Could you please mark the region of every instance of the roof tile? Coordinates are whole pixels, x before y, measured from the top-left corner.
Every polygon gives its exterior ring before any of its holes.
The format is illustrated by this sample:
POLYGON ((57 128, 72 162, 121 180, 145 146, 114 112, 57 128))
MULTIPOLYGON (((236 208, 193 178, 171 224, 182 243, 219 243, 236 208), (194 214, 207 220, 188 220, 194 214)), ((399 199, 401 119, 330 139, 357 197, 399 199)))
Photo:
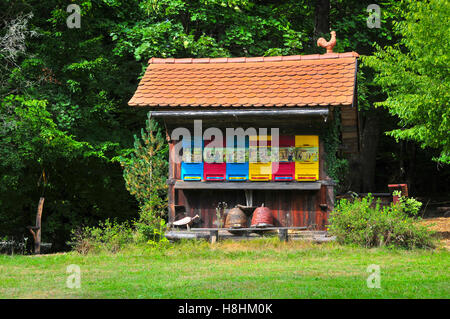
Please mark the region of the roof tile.
POLYGON ((359 55, 354 52, 332 53, 320 55, 260 57, 217 58, 194 58, 173 59, 151 58, 145 73, 134 95, 128 105, 140 106, 165 107, 284 107, 324 105, 352 105, 355 85, 356 59, 359 55))

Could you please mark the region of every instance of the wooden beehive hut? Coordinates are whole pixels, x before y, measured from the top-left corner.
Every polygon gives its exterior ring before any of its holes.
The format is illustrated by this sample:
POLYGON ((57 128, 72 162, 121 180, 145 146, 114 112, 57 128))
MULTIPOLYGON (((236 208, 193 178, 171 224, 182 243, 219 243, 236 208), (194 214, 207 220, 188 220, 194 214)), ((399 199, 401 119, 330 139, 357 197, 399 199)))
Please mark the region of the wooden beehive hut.
MULTIPOLYGON (((160 119, 166 128, 169 146, 169 220, 173 221, 178 210, 184 211, 187 216, 199 215, 201 227, 206 228, 218 227, 216 208, 223 201, 230 207, 240 204, 254 206, 266 205, 273 213, 275 226, 305 226, 320 230, 325 229, 329 212, 333 209, 335 184, 329 173, 327 165, 327 135, 333 127, 338 129, 341 151, 348 153, 358 152, 359 147, 356 96, 357 52, 337 53, 326 54, 259 57, 212 58, 150 58, 146 72, 128 105, 148 108, 154 118, 160 119), (284 154, 279 166, 279 172, 273 171, 270 162, 248 164, 234 167, 226 162, 219 165, 209 165, 202 160, 202 152, 191 154, 196 160, 189 162, 185 155, 197 146, 202 151, 208 143, 202 134, 209 128, 219 128, 224 134, 218 138, 227 142, 226 129, 268 128, 266 136, 270 136, 271 129, 278 128, 280 137, 278 142, 279 152, 284 154), (190 132, 191 138, 181 141, 174 133, 177 128, 184 128, 190 132), (183 154, 181 161, 177 160, 178 142, 183 154), (294 155, 286 157, 291 150, 294 155), (198 133, 198 122, 202 126, 198 133), (195 142, 199 135, 201 141, 195 142)), ((261 136, 250 136, 243 148, 251 148, 254 142, 257 146, 261 136)), ((266 142, 276 144, 274 140, 266 137, 266 142)), ((224 145, 226 156, 229 145, 224 145)))

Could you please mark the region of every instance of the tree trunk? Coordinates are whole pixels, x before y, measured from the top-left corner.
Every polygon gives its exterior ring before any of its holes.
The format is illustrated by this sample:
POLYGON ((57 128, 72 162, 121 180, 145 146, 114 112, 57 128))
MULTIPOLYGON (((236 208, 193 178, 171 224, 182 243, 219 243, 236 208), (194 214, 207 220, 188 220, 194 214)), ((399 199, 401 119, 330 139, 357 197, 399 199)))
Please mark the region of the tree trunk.
POLYGON ((330 0, 316 0, 315 10, 314 33, 314 41, 316 41, 321 34, 326 34, 330 32, 329 18, 330 8, 330 0))
POLYGON ((414 190, 414 185, 416 169, 416 146, 414 142, 407 142, 406 147, 408 151, 408 167, 406 173, 406 182, 408 186, 408 191, 410 195, 413 190, 414 190))
POLYGON ((41 223, 43 207, 44 202, 45 198, 44 197, 40 197, 40 198, 37 210, 36 219, 36 225, 34 226, 30 226, 28 227, 33 237, 34 241, 34 253, 36 254, 40 254, 41 238, 41 223))
POLYGON ((36 232, 35 251, 36 254, 40 254, 41 238, 41 223, 43 208, 44 201, 44 197, 41 197, 39 201, 36 218, 36 227, 38 228, 36 232))

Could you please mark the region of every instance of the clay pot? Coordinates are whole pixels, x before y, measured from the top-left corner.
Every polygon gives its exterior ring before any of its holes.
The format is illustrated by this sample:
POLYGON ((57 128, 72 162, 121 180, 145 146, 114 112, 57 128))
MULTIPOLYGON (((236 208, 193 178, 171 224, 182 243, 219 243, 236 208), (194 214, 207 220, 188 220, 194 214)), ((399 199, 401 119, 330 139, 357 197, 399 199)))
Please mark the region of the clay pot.
POLYGON ((251 227, 269 227, 273 226, 273 217, 270 209, 263 205, 260 207, 256 208, 254 212, 253 211, 253 215, 251 223, 251 227))
POLYGON ((247 227, 247 217, 243 211, 239 208, 235 207, 228 211, 225 222, 225 228, 243 228, 247 227))

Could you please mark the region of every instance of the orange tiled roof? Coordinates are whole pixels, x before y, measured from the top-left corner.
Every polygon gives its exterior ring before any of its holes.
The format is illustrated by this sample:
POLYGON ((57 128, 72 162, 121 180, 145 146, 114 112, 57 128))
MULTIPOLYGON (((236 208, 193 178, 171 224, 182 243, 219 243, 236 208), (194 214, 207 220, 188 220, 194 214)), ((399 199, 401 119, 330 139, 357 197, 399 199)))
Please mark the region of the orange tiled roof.
POLYGON ((262 107, 352 105, 353 101, 355 85, 356 60, 359 55, 353 51, 346 53, 333 53, 318 55, 263 57, 178 59, 170 58, 165 59, 153 58, 149 60, 149 65, 133 97, 128 104, 132 106, 173 107, 262 107))

